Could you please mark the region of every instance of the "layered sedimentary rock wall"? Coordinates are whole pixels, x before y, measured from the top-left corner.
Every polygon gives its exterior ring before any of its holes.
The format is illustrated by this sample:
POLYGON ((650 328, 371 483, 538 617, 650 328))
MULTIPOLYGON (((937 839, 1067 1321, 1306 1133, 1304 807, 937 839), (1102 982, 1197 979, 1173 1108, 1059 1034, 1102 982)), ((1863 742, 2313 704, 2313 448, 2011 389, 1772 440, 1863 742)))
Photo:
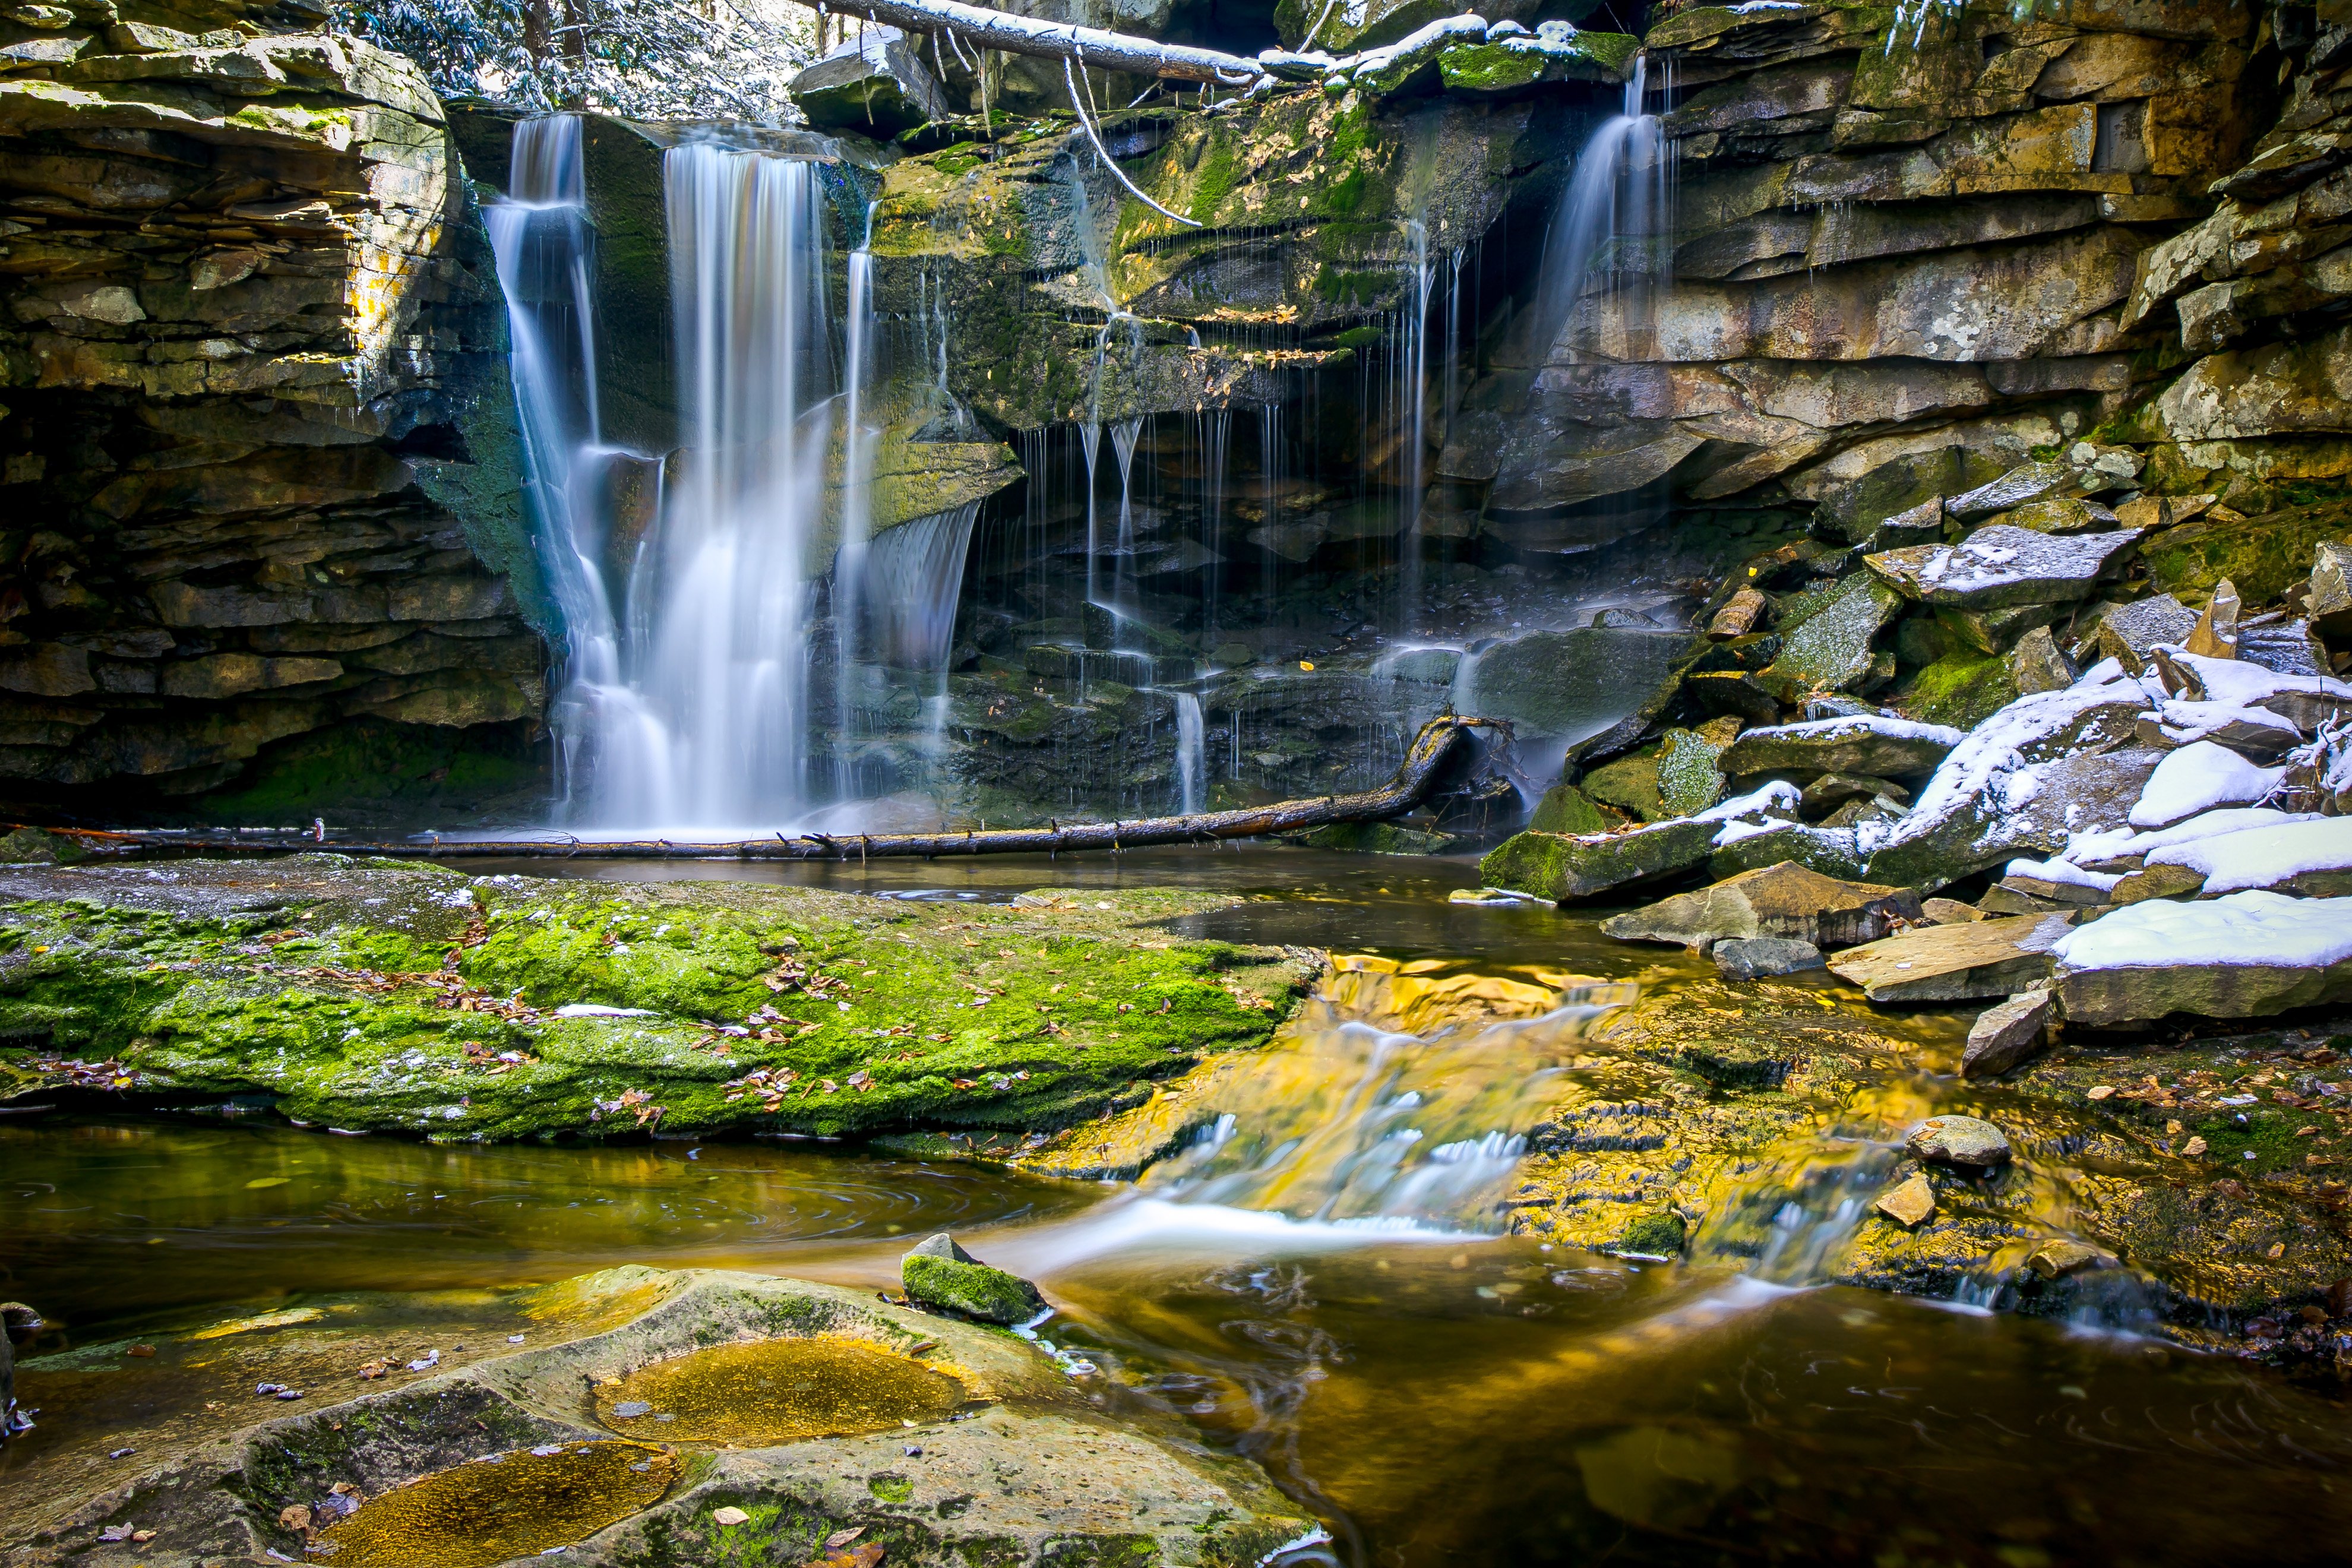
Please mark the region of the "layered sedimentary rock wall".
POLYGON ((320 14, 226 0, 174 8, 91 3, 12 7, 0 33, 0 774, 11 797, 68 805, 184 800, 243 777, 266 816, 382 796, 460 806, 530 783, 525 735, 543 709, 543 666, 492 263, 437 101, 410 61, 322 30, 320 14))

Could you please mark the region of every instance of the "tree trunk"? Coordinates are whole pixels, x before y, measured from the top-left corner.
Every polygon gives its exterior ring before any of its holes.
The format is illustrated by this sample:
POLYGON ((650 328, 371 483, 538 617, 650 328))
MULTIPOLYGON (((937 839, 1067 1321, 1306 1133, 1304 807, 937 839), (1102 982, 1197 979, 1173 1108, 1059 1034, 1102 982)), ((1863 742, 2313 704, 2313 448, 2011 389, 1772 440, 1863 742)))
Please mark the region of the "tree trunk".
POLYGON ((951 0, 849 0, 832 8, 919 34, 950 29, 969 42, 1014 54, 1070 60, 1093 68, 1242 88, 1267 74, 1258 61, 1208 49, 1161 44, 1149 38, 1023 17, 951 0))
POLYGON ((1433 720, 1419 731, 1393 779, 1378 790, 1229 811, 1106 823, 1055 824, 1041 828, 911 834, 782 837, 719 844, 674 844, 667 841, 425 840, 378 841, 321 840, 276 830, 103 833, 50 829, 103 855, 161 850, 283 853, 307 850, 410 858, 526 858, 835 860, 1133 848, 1292 832, 1334 823, 1376 821, 1403 815, 1428 795, 1444 764, 1476 728, 1508 732, 1503 721, 1447 715, 1433 720))

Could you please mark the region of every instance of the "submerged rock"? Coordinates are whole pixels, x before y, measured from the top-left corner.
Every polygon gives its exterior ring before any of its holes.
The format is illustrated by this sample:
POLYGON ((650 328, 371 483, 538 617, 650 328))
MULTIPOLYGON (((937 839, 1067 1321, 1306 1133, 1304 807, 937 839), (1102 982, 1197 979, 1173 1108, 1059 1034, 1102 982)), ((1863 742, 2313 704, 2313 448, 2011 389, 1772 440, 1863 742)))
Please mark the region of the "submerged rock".
POLYGON ((943 1232, 931 1236, 903 1257, 900 1278, 909 1298, 917 1303, 983 1321, 1007 1325, 1025 1321, 1045 1310, 1045 1301, 1033 1283, 982 1263, 957 1244, 950 1234, 943 1232))

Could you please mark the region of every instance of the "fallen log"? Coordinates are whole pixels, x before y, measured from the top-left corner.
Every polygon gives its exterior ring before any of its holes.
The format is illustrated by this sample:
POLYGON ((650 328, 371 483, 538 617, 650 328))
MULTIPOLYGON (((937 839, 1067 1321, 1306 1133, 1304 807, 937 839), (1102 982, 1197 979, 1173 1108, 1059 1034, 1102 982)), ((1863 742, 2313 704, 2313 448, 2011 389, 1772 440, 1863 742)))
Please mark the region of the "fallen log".
POLYGON ((1226 811, 1124 821, 1051 824, 1045 827, 878 835, 804 835, 719 843, 678 843, 667 840, 522 839, 452 839, 436 836, 397 840, 355 840, 278 830, 237 829, 99 831, 51 828, 43 831, 76 842, 94 855, 129 857, 156 853, 284 854, 311 851, 414 859, 504 858, 835 860, 1137 848, 1160 845, 1208 842, 1297 831, 1336 823, 1378 821, 1405 814, 1425 798, 1446 763, 1476 729, 1509 734, 1507 721, 1444 715, 1423 726, 1392 779, 1377 790, 1226 811))
POLYGON ((1150 38, 1022 16, 950 0, 853 0, 830 5, 804 0, 819 8, 897 26, 909 33, 941 33, 1005 53, 1066 60, 1097 69, 1244 89, 1268 74, 1259 61, 1209 49, 1160 43, 1150 38))

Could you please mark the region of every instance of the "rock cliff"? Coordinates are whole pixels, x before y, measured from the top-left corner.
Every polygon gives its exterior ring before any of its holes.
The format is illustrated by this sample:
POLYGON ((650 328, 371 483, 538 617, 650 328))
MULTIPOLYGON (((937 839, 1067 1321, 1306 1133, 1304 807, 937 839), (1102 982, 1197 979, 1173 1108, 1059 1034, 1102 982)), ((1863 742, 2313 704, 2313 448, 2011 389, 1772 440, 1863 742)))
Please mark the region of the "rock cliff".
POLYGON ((374 798, 404 811, 468 808, 534 781, 525 738, 543 708, 542 607, 528 551, 497 286, 482 229, 436 100, 408 60, 322 30, 322 13, 219 0, 182 8, 93 3, 13 7, 0 31, 0 450, 6 496, 0 617, 0 771, 11 796, 95 813, 190 804, 236 779, 243 799, 226 810, 285 821, 374 798))

